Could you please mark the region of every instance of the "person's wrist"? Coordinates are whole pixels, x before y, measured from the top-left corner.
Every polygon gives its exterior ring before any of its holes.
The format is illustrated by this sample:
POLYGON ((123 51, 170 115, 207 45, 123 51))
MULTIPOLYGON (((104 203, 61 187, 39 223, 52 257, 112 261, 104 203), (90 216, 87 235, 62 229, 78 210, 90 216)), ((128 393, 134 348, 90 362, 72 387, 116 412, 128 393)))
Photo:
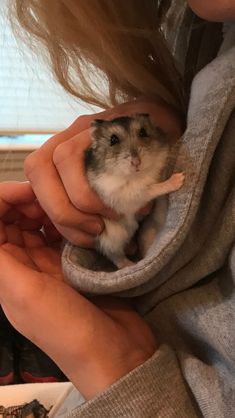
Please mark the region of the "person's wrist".
POLYGON ((73 366, 79 363, 79 367, 75 368, 73 367, 68 376, 72 382, 82 394, 85 399, 88 400, 92 399, 106 390, 113 384, 133 370, 148 360, 154 353, 157 347, 153 347, 150 351, 134 350, 125 356, 116 357, 103 354, 102 358, 95 356, 96 355, 88 356, 82 361, 80 357, 78 362, 72 362, 73 366))

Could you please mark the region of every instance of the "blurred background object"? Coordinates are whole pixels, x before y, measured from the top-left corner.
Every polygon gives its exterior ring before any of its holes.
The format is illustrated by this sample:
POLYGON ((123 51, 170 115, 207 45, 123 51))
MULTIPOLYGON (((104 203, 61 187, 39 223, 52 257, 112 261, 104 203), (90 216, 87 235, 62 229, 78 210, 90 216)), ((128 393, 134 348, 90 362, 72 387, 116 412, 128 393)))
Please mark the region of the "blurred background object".
POLYGON ((44 62, 24 45, 20 40, 16 42, 7 17, 6 4, 7 0, 1 0, 0 7, 0 181, 9 180, 24 180, 23 167, 23 162, 27 154, 39 146, 54 133, 62 130, 69 126, 79 115, 93 112, 94 108, 78 101, 63 90, 61 86, 53 80, 44 62))

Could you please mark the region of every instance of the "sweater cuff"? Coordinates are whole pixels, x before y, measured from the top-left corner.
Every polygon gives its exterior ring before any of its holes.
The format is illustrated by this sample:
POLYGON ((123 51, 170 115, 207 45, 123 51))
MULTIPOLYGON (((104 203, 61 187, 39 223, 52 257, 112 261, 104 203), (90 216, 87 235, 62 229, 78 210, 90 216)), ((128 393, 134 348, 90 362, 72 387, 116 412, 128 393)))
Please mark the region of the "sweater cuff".
POLYGON ((188 388, 182 376, 177 358, 174 352, 167 345, 162 345, 154 354, 152 357, 112 385, 105 391, 93 399, 89 400, 71 412, 66 418, 90 418, 117 418, 121 417, 130 418, 150 418, 158 416, 162 418, 194 418, 199 416, 194 406, 195 405, 188 388))

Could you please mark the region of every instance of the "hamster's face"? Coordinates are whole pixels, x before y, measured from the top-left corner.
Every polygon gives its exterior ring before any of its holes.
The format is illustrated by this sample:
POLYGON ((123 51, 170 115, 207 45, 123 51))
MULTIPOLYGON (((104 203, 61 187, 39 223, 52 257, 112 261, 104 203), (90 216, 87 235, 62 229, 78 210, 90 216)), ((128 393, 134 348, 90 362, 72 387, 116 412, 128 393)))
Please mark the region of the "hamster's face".
POLYGON ((95 120, 92 125, 92 145, 87 154, 86 164, 88 169, 97 174, 106 174, 116 176, 124 176, 128 178, 135 177, 141 175, 151 175, 152 172, 156 172, 156 166, 163 167, 167 156, 169 147, 167 137, 160 129, 153 126, 148 114, 138 114, 132 117, 120 117, 109 121, 99 120, 95 120))

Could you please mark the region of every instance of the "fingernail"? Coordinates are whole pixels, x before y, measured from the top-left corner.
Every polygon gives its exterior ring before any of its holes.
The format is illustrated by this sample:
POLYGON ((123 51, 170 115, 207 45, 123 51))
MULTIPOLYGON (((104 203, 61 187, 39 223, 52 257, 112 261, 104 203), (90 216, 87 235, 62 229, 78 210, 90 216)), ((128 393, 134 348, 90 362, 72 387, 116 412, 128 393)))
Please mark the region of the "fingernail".
POLYGON ((95 235, 99 235, 102 232, 103 228, 101 224, 97 222, 98 223, 90 223, 90 228, 89 228, 91 232, 95 235))

